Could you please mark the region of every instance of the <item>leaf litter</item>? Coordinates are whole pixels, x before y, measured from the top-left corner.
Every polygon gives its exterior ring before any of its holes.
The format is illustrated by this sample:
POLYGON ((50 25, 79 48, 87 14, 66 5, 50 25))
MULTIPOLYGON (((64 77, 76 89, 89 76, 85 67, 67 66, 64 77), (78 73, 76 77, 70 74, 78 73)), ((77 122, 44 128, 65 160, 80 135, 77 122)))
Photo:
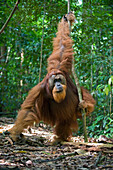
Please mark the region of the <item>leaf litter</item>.
POLYGON ((30 128, 29 126, 28 128, 24 130, 23 134, 25 135, 25 141, 23 142, 17 143, 13 142, 8 133, 4 132, 9 129, 13 126, 12 122, 14 122, 14 119, 10 118, 2 118, 4 117, 0 118, 0 169, 4 169, 31 170, 40 169, 44 170, 48 169, 49 170, 54 170, 58 169, 71 170, 77 169, 78 170, 90 170, 88 169, 94 170, 98 169, 107 170, 112 170, 113 168, 113 139, 109 139, 105 136, 103 135, 98 138, 99 139, 90 138, 88 139, 88 143, 84 143, 84 139, 83 136, 72 137, 72 142, 62 142, 55 146, 52 145, 52 141, 54 137, 53 130, 50 126, 48 126, 45 124, 41 123, 37 126, 30 128))

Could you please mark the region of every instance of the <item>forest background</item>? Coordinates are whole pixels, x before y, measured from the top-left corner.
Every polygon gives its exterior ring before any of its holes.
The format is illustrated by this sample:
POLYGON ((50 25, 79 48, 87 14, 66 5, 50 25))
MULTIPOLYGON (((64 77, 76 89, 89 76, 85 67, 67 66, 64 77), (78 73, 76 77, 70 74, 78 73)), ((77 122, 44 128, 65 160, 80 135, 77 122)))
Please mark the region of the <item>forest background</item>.
MULTIPOLYGON (((42 80, 46 74, 47 59, 52 52, 52 40, 56 35, 58 23, 64 14, 67 13, 67 0, 28 0, 27 1, 23 0, 19 4, 17 9, 7 26, 4 30, 2 34, 0 34, 0 116, 16 117, 18 111, 21 105, 28 93, 28 91, 42 80)), ((87 129, 90 137, 97 137, 100 135, 105 135, 108 137, 113 137, 113 112, 112 108, 113 82, 113 21, 113 0, 71 0, 70 6, 76 17, 76 22, 73 26, 71 36, 74 42, 73 49, 74 47, 75 66, 76 72, 81 86, 83 86, 89 90, 96 100, 96 104, 95 111, 87 119, 87 129)), ((9 16, 16 2, 15 0, 0 0, 0 29, 2 27, 9 16)), ((78 133, 80 136, 83 132, 82 123, 79 119, 79 129, 78 133)))

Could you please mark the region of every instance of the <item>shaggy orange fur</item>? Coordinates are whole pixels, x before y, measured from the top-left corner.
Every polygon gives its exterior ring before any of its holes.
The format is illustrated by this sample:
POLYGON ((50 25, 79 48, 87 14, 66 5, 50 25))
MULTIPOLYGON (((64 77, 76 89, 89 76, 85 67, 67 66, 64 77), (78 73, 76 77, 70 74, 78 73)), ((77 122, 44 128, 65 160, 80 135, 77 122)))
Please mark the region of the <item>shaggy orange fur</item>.
POLYGON ((73 52, 72 45, 72 41, 69 35, 69 30, 68 19, 73 22, 75 17, 72 13, 70 13, 63 17, 61 21, 58 26, 57 36, 54 40, 53 45, 53 52, 48 59, 48 73, 43 80, 43 81, 38 84, 32 88, 24 102, 21 106, 19 113, 18 111, 18 116, 14 126, 10 131, 10 134, 13 140, 17 140, 25 127, 26 129, 28 125, 32 126, 34 122, 39 123, 42 119, 46 123, 50 124, 51 126, 55 126, 55 134, 57 135, 56 140, 69 140, 72 134, 72 130, 78 130, 77 118, 82 118, 81 111, 81 107, 87 108, 87 115, 94 110, 95 101, 88 91, 81 87, 83 98, 83 102, 79 104, 79 99, 77 89, 75 85, 69 75, 71 72, 73 52), (59 84, 55 88, 55 82, 57 81, 59 84), (56 90, 59 90, 60 88, 63 89, 56 94, 56 90), (48 81, 52 78, 52 82, 48 81), (57 76, 61 74, 63 76, 57 76), (64 78, 65 80, 67 82, 64 82, 64 78))

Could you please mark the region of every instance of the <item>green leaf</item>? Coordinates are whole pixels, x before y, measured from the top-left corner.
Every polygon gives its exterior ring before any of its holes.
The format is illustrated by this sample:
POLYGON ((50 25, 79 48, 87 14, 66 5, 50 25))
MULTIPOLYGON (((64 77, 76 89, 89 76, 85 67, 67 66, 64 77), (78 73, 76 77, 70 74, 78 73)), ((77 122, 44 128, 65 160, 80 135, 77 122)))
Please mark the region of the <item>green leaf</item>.
POLYGON ((104 91, 107 96, 109 94, 109 90, 108 86, 105 86, 105 87, 104 91))
POLYGON ((108 81, 109 86, 110 85, 113 84, 113 76, 111 76, 108 81))

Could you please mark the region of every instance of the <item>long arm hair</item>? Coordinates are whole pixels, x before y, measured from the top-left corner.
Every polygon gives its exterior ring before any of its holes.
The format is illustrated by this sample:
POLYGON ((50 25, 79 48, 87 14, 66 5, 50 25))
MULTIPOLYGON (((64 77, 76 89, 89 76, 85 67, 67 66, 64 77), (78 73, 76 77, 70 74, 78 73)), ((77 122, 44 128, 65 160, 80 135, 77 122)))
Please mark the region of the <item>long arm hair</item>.
POLYGON ((48 59, 48 69, 47 67, 48 73, 52 71, 54 69, 56 69, 70 73, 71 73, 72 64, 73 50, 72 45, 73 45, 72 41, 70 37, 70 34, 68 20, 71 22, 71 26, 75 19, 75 16, 71 13, 68 14, 64 16, 63 17, 61 21, 58 25, 58 31, 56 35, 56 38, 54 38, 53 43, 53 51, 49 58, 48 59))

